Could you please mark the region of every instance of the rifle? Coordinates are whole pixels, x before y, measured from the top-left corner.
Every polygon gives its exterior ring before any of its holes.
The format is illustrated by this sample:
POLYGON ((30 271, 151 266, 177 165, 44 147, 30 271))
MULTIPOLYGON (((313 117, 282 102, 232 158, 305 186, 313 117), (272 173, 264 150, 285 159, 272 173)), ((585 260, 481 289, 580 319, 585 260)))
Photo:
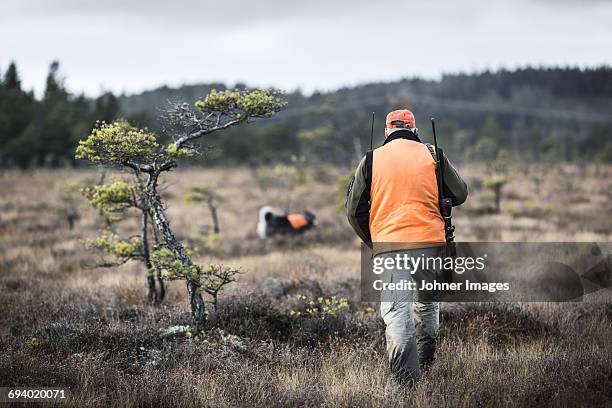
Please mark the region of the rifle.
POLYGON ((375 117, 375 113, 373 110, 372 115, 371 127, 370 142, 370 150, 373 150, 373 141, 374 125, 375 117))
MULTIPOLYGON (((433 134, 436 166, 436 174, 439 196, 439 208, 444 221, 445 241, 446 241, 445 256, 450 257, 456 256, 456 244, 454 241, 454 235, 455 227, 452 223, 452 199, 444 196, 443 179, 444 181, 444 171, 443 166, 440 160, 441 154, 437 142, 435 124, 435 118, 431 117, 431 121, 433 134)), ((452 270, 444 270, 444 280, 449 283, 452 282, 452 270)))

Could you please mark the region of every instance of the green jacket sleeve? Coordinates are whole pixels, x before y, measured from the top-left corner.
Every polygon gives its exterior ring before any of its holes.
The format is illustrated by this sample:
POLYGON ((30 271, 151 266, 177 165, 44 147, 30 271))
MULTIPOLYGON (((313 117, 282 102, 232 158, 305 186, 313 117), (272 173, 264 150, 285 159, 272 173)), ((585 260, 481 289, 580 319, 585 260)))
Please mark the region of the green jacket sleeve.
POLYGON ((444 196, 448 197, 452 199, 453 206, 457 206, 462 204, 466 201, 468 194, 468 186, 467 184, 440 148, 441 152, 443 175, 444 181, 443 179, 444 196))
POLYGON ((350 225, 358 236, 367 244, 371 244, 371 238, 369 226, 370 208, 370 191, 367 185, 367 170, 366 158, 364 157, 359 164, 354 175, 349 184, 347 193, 346 208, 347 217, 350 225))

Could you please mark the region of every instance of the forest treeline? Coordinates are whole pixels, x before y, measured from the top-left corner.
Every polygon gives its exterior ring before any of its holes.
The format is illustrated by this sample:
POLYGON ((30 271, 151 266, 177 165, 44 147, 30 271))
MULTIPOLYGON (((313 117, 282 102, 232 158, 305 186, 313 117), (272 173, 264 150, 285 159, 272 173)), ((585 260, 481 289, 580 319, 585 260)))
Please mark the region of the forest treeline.
POLYGON ((112 93, 106 93, 94 99, 87 98, 83 95, 73 95, 65 87, 59 72, 59 63, 53 62, 50 66, 42 99, 37 99, 32 90, 24 90, 15 64, 11 63, 0 79, 0 164, 5 167, 10 166, 28 167, 37 166, 56 166, 74 164, 74 151, 79 140, 87 136, 96 120, 111 120, 119 116, 119 107, 117 99, 112 93))
MULTIPOLYGON (((396 108, 413 109, 423 139, 430 140, 429 117, 436 116, 440 142, 455 160, 490 161, 501 155, 523 160, 591 162, 612 162, 612 68, 529 68, 448 75, 436 81, 413 78, 343 88, 330 92, 305 95, 298 90, 287 94, 288 108, 273 118, 222 132, 203 144, 216 146, 207 152, 209 164, 257 164, 282 161, 352 165, 369 147, 371 112, 376 113, 374 146, 381 144, 385 113, 396 108)), ((74 150, 78 140, 84 139, 97 121, 109 121, 123 116, 137 126, 148 127, 164 134, 163 124, 156 119, 169 101, 193 102, 213 89, 227 89, 222 83, 187 85, 177 88, 164 87, 134 95, 114 95, 109 91, 93 99, 67 91, 56 61, 50 65, 43 95, 37 99, 32 91, 23 88, 16 64, 10 64, 6 70, 0 70, 0 165, 4 167, 62 166, 75 165, 74 150)))

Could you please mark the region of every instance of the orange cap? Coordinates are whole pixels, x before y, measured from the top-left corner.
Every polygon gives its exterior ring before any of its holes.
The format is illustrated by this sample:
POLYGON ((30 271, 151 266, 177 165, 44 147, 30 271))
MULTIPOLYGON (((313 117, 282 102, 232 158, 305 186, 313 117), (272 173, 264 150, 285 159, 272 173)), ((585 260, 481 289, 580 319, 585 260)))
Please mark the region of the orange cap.
POLYGON ((386 118, 386 127, 389 128, 402 127, 415 128, 415 118, 413 114, 410 110, 396 110, 389 113, 386 118), (401 121, 403 123, 397 123, 401 121))

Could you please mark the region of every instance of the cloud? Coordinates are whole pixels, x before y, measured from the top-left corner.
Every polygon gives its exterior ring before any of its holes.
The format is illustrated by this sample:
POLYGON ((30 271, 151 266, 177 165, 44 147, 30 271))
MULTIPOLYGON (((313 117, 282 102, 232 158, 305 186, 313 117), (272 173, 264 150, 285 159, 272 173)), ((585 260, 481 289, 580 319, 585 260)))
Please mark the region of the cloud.
POLYGON ((118 18, 140 22, 145 21, 152 24, 175 25, 202 27, 232 26, 264 21, 271 22, 325 16, 339 16, 357 11, 371 2, 364 0, 343 0, 337 1, 315 0, 304 2, 281 0, 248 1, 242 0, 226 0, 222 2, 215 0, 181 0, 177 1, 157 0, 107 0, 103 1, 91 0, 4 0, 2 8, 4 12, 0 16, 0 21, 9 21, 18 18, 22 20, 65 18, 106 19, 113 20, 118 18))
POLYGON ((592 65, 611 62, 612 27, 612 4, 598 1, 587 3, 569 0, 559 3, 541 0, 535 2, 526 0, 485 2, 476 0, 427 2, 382 0, 324 1, 297 2, 284 0, 252 1, 227 0, 222 2, 208 0, 148 1, 4 0, 0 6, 0 38, 6 39, 0 59, 0 69, 16 58, 26 85, 41 91, 48 63, 55 58, 60 60, 71 89, 96 94, 103 87, 116 91, 135 92, 167 83, 172 85, 206 81, 243 82, 260 86, 274 85, 287 89, 326 89, 374 80, 389 80, 415 75, 434 78, 445 72, 467 71, 504 66, 551 64, 592 65))

